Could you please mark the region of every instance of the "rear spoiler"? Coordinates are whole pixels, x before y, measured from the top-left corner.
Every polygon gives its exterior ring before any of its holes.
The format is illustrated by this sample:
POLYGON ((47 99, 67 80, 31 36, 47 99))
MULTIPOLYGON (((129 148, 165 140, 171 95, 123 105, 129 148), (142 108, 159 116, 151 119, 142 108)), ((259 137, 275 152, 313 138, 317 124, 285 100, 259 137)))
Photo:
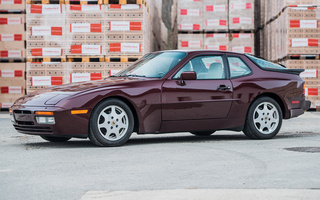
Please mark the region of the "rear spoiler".
POLYGON ((305 71, 305 69, 286 69, 288 68, 282 69, 266 68, 265 69, 265 70, 279 72, 284 73, 288 73, 290 74, 301 75, 299 74, 305 71))

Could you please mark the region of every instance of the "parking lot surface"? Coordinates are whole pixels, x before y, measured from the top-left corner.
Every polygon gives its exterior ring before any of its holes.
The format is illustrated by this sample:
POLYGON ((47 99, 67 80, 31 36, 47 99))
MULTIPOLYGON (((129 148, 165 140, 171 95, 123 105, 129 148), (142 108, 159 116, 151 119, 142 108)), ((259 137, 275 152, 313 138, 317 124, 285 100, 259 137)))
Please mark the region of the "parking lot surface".
POLYGON ((40 137, 20 134, 15 131, 6 112, 0 112, 0 185, 1 199, 151 199, 212 199, 216 197, 222 199, 232 199, 232 197, 245 197, 242 199, 269 199, 307 199, 320 199, 320 112, 308 112, 300 117, 284 121, 280 132, 276 138, 269 140, 249 140, 241 132, 219 131, 209 137, 197 137, 187 133, 182 133, 154 135, 133 135, 125 146, 113 148, 102 148, 94 146, 89 140, 73 139, 65 143, 50 143, 41 139, 40 137))

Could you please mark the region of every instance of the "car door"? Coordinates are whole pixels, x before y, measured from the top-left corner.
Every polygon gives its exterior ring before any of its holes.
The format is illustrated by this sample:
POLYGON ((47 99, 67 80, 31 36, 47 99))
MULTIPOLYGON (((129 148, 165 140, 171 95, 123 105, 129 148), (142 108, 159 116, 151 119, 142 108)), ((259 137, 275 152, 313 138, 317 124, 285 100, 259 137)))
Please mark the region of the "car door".
POLYGON ((232 102, 232 85, 228 77, 227 63, 224 55, 205 55, 203 56, 196 56, 190 59, 188 63, 181 67, 179 71, 171 77, 165 81, 162 87, 162 120, 165 121, 192 120, 205 119, 211 119, 226 118, 229 112, 232 102), (194 80, 185 80, 183 85, 180 82, 180 74, 186 71, 195 71, 197 78, 194 80))

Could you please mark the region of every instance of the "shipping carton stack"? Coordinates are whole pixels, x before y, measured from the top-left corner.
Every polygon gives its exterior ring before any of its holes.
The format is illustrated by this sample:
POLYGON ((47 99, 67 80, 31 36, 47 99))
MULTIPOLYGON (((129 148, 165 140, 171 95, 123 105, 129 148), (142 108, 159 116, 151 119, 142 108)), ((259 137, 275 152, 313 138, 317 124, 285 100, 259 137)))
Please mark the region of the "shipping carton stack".
POLYGON ((142 2, 137 1, 136 4, 109 4, 105 6, 106 20, 105 42, 106 52, 106 68, 108 75, 112 75, 125 68, 144 55, 144 53, 148 52, 146 48, 148 43, 147 24, 148 20, 146 20, 145 10, 145 6, 141 4, 142 2))
MULTIPOLYGON (((27 31, 27 79, 26 83, 27 89, 27 93, 30 93, 36 90, 63 84, 64 72, 64 62, 66 59, 66 50, 65 39, 66 35, 65 26, 65 4, 34 4, 39 2, 37 1, 31 1, 26 5, 27 31)), ((39 3, 45 3, 44 1, 39 3)), ((59 3, 64 3, 60 1, 59 3)))
POLYGON ((261 17, 265 23, 262 29, 259 31, 264 43, 260 52, 261 56, 271 61, 280 62, 289 68, 302 68, 306 70, 300 75, 305 81, 306 90, 305 90, 306 98, 312 101, 312 108, 320 108, 320 98, 319 94, 320 84, 320 80, 318 73, 320 66, 319 53, 320 55, 320 31, 319 27, 320 23, 320 0, 307 0, 303 1, 299 0, 282 0, 274 5, 272 4, 265 5, 262 1, 261 9, 265 10, 264 16, 261 17))
POLYGON ((254 31, 255 27, 254 12, 255 0, 229 0, 229 28, 231 33, 229 36, 229 50, 235 52, 244 53, 255 54, 254 45, 254 31))
POLYGON ((203 23, 203 0, 178 0, 177 12, 178 18, 178 32, 179 30, 178 39, 178 49, 204 49, 204 37, 203 32, 204 28, 203 23))
POLYGON ((254 18, 254 6, 255 0, 187 0, 189 1, 182 0, 178 0, 178 28, 179 32, 178 37, 178 49, 201 49, 220 50, 254 54, 254 31, 255 27, 254 18))
POLYGON ((70 83, 93 80, 99 80, 105 77, 105 65, 104 61, 105 51, 105 36, 106 24, 104 6, 106 5, 101 5, 102 1, 91 1, 95 4, 66 4, 66 52, 67 60, 65 72, 65 79, 66 83, 70 83))
POLYGON ((0 71, 0 109, 7 109, 12 105, 14 101, 25 93, 25 25, 25 0, 1 0, 0 3, 0 71))

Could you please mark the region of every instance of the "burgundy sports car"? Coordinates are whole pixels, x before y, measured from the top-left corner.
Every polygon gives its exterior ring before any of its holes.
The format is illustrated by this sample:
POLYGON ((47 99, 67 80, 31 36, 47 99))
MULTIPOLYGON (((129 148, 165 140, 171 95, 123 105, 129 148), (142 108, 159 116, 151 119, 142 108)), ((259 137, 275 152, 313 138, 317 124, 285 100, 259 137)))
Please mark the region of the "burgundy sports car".
POLYGON ((149 53, 127 68, 113 76, 97 81, 83 82, 63 85, 35 92, 18 99, 10 109, 11 118, 13 125, 18 132, 40 136, 44 139, 53 142, 61 142, 66 141, 73 137, 80 138, 89 138, 95 144, 99 146, 120 146, 127 142, 133 132, 140 134, 152 133, 189 132, 198 136, 208 136, 218 130, 226 130, 243 131, 246 136, 253 139, 269 139, 275 137, 281 128, 282 120, 299 116, 310 107, 310 101, 305 100, 304 89, 304 82, 299 75, 304 70, 298 69, 287 69, 283 66, 269 62, 251 55, 219 51, 166 51, 149 53))

